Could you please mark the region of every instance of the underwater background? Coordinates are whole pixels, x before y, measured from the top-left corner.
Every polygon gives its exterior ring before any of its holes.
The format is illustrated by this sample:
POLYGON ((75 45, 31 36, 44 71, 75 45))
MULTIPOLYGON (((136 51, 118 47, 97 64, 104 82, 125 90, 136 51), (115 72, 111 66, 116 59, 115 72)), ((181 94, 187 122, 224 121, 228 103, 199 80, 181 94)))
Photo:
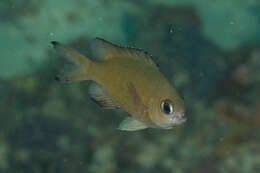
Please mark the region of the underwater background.
POLYGON ((181 0, 79 0, 75 1, 67 0, 0 0, 0 7, 0 173, 7 173, 112 173, 116 172, 135 173, 255 173, 260 173, 260 8, 260 0, 181 0), (177 88, 185 99, 187 122, 170 130, 150 129, 134 132, 120 131, 116 129, 120 123, 128 114, 121 110, 103 110, 90 100, 88 93, 89 82, 61 84, 53 80, 62 65, 60 58, 53 49, 50 42, 55 40, 70 46, 87 55, 92 55, 89 51, 89 42, 96 37, 100 37, 120 45, 142 48, 152 54, 161 71, 177 88))

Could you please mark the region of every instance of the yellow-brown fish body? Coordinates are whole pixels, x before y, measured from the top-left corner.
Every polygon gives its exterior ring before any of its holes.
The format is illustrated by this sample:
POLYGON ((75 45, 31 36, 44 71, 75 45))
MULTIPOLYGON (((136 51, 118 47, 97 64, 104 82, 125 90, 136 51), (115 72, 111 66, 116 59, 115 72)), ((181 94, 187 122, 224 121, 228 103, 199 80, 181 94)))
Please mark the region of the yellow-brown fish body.
POLYGON ((71 49, 56 42, 53 42, 54 46, 61 49, 64 52, 77 64, 78 68, 71 72, 67 73, 58 79, 70 82, 70 81, 91 80, 95 82, 90 88, 89 91, 91 98, 101 106, 107 108, 121 107, 122 108, 132 115, 132 118, 127 118, 120 124, 119 129, 131 131, 143 129, 149 127, 169 128, 175 125, 178 125, 185 122, 184 113, 185 109, 183 100, 176 91, 175 87, 171 85, 148 55, 140 50, 120 47, 101 39, 96 39, 93 45, 93 51, 97 51, 97 57, 103 61, 92 61, 86 58, 82 55, 71 49))

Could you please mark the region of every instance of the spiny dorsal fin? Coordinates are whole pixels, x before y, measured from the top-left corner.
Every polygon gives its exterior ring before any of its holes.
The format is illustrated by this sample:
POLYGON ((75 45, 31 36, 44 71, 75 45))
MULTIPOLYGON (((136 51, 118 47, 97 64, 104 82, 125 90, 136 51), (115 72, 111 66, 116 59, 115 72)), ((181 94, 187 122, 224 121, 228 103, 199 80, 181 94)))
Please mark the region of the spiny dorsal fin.
POLYGON ((92 45, 91 45, 93 53, 95 54, 97 59, 102 60, 107 60, 113 58, 131 58, 139 60, 142 60, 147 63, 155 67, 157 67, 157 64, 153 62, 152 57, 146 52, 136 48, 123 47, 119 46, 100 38, 96 38, 92 43, 92 45))
POLYGON ((145 129, 149 127, 144 123, 140 121, 133 117, 128 117, 124 119, 120 124, 118 128, 119 130, 128 131, 135 131, 145 129))
POLYGON ((89 92, 91 99, 101 107, 103 108, 110 109, 118 108, 120 107, 118 103, 112 98, 102 86, 98 84, 93 82, 90 86, 89 88, 89 92))

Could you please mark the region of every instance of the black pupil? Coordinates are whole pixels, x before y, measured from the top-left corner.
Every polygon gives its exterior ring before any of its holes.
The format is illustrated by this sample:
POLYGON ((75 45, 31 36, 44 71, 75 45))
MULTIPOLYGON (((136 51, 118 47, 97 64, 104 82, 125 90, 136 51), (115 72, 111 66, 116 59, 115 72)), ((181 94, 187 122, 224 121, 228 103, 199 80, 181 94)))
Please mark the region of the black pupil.
POLYGON ((169 103, 165 102, 163 106, 164 111, 166 114, 170 114, 171 112, 171 108, 169 103))

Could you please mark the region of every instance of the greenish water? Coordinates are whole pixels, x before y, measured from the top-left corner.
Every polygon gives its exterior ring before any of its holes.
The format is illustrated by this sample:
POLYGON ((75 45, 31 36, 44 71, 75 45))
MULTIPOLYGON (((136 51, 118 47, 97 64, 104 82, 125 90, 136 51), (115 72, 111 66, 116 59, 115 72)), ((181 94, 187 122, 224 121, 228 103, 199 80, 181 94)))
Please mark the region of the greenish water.
POLYGON ((33 0, 1 0, 0 5, 0 160, 0 172, 41 173, 122 172, 196 173, 221 172, 256 173, 260 172, 260 138, 259 134, 260 124, 260 2, 256 0, 241 1, 233 0, 210 1, 206 0, 185 0, 181 2, 166 0, 159 1, 115 0, 83 0, 73 1, 67 0, 47 1, 33 0), (90 41, 96 37, 100 37, 120 45, 142 48, 152 54, 161 71, 177 88, 185 99, 187 122, 170 130, 150 129, 134 132, 123 132, 116 129, 120 123, 128 114, 122 110, 103 110, 90 100, 88 93, 89 82, 61 84, 53 79, 63 65, 49 42, 56 40, 70 46, 87 55, 91 55, 89 47, 90 41))

